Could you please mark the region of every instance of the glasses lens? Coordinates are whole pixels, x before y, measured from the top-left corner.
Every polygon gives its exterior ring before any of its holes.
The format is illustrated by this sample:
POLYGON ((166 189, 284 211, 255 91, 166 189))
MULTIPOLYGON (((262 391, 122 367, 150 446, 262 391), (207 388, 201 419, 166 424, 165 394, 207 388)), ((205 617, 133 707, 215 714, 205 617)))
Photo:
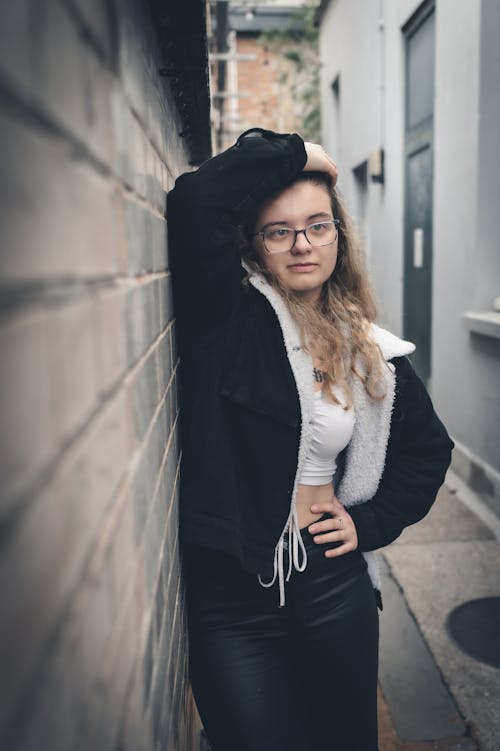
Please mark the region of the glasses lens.
POLYGON ((328 244, 334 241, 336 237, 337 231, 334 221, 328 221, 326 222, 320 222, 309 225, 306 229, 306 236, 312 246, 320 246, 328 244))
POLYGON ((284 252, 289 250, 292 246, 294 241, 295 233, 291 228, 283 227, 266 229, 264 232, 264 243, 267 250, 272 253, 275 252, 284 252))
POLYGON ((330 219, 329 221, 313 223, 304 230, 295 230, 288 227, 275 227, 264 230, 263 235, 264 244, 266 249, 269 253, 274 253, 287 252, 294 246, 296 233, 300 232, 304 232, 310 245, 317 247, 329 244, 335 241, 337 234, 336 222, 330 219))

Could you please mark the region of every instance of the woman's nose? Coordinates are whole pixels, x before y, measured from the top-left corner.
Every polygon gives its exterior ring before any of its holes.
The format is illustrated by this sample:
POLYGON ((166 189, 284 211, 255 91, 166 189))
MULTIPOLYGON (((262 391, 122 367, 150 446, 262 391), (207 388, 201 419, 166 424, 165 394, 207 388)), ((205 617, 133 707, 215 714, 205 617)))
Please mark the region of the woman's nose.
POLYGON ((311 251, 311 246, 305 235, 305 233, 302 229, 302 231, 297 233, 296 240, 292 252, 302 253, 311 251))

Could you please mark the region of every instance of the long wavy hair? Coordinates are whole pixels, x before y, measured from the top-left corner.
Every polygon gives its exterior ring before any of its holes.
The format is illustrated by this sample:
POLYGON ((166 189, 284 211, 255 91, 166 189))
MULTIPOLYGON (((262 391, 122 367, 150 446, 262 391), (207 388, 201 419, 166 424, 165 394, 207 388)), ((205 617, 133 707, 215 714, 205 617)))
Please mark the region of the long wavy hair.
POLYGON ((334 218, 339 219, 338 236, 338 254, 335 268, 328 280, 324 282, 318 301, 315 305, 307 304, 300 294, 285 287, 279 279, 265 267, 255 243, 254 235, 256 222, 262 207, 258 207, 241 225, 241 255, 251 270, 260 272, 280 294, 286 303, 301 335, 302 345, 309 353, 319 357, 324 377, 327 398, 347 409, 352 406, 353 398, 350 382, 353 375, 361 380, 368 395, 374 399, 382 399, 385 395, 383 384, 383 369, 385 363, 380 350, 369 334, 369 324, 375 320, 377 312, 375 297, 360 242, 342 198, 334 187, 329 174, 320 172, 302 172, 294 182, 305 181, 323 187, 329 194, 334 218), (341 402, 331 389, 333 385, 341 387, 346 398, 341 402))

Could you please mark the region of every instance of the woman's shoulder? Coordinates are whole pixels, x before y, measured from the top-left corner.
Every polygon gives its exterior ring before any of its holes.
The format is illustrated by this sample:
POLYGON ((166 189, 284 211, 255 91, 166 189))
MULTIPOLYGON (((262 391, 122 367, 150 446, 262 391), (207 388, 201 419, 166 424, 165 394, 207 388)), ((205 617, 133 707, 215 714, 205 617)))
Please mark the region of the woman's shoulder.
POLYGON ((412 354, 415 350, 415 346, 412 342, 402 339, 388 330, 372 322, 369 326, 369 334, 373 340, 379 347, 383 357, 387 361, 406 356, 412 354))

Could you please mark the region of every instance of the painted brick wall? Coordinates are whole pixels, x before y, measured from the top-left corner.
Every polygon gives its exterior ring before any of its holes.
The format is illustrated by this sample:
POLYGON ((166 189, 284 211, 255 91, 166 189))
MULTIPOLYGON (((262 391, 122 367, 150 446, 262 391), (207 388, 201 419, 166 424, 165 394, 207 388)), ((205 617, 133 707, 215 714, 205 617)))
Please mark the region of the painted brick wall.
POLYGON ((155 32, 145 1, 8 0, 2 3, 0 25, 0 571, 0 747, 9 751, 189 751, 199 748, 199 728, 186 675, 187 653, 177 530, 179 443, 178 439, 177 356, 167 244, 165 197, 177 175, 188 168, 174 102, 158 72, 160 65, 155 32))

